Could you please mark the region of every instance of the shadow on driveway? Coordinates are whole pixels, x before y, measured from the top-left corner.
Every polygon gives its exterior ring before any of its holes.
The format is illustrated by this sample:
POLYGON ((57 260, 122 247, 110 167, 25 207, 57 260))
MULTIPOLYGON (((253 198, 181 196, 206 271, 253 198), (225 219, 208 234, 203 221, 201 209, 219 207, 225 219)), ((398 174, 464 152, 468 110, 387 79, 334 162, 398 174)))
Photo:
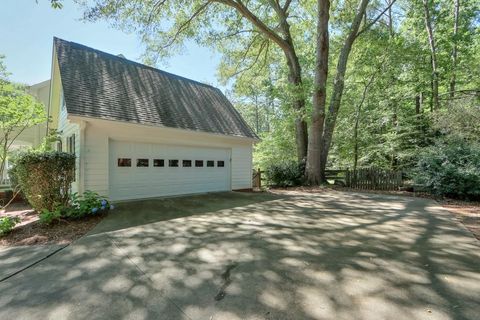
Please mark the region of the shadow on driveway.
POLYGON ((279 195, 229 193, 146 201, 121 205, 89 235, 48 260, 0 284, 0 318, 98 319, 103 318, 128 319, 431 319, 477 319, 480 312, 480 258, 478 242, 444 210, 431 200, 332 191, 318 194, 292 193, 279 195))

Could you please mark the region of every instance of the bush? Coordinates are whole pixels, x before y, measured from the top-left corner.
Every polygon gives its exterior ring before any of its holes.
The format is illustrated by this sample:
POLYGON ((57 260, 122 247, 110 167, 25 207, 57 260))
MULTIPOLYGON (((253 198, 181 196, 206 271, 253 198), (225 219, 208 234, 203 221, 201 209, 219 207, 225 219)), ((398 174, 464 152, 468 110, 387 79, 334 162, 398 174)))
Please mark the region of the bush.
POLYGON ((111 210, 114 208, 112 204, 110 204, 106 198, 100 196, 96 193, 91 191, 85 191, 82 197, 80 198, 77 193, 72 194, 70 204, 72 205, 68 209, 66 213, 66 217, 73 218, 81 218, 89 215, 93 215, 98 214, 107 210, 111 210))
POLYGON ((43 224, 50 224, 61 219, 62 217, 62 212, 64 210, 60 207, 59 207, 52 211, 45 209, 42 210, 42 211, 39 215, 40 222, 43 224))
POLYGON ((453 139, 439 142, 435 145, 426 149, 420 156, 413 176, 414 182, 421 185, 434 195, 473 200, 480 199, 480 145, 476 143, 469 143, 462 139, 453 139))
POLYGON ((75 159, 74 155, 62 152, 50 152, 28 152, 20 154, 14 159, 14 165, 11 170, 12 180, 19 186, 27 200, 34 209, 41 212, 45 209, 49 211, 53 211, 59 206, 64 207, 68 206, 71 184, 74 179, 75 159))
POLYGON ((11 217, 8 216, 0 218, 0 236, 2 236, 8 233, 13 229, 16 224, 20 222, 20 218, 16 217, 11 217))
POLYGON ((280 187, 297 186, 302 184, 304 180, 304 164, 299 164, 293 161, 285 162, 274 164, 268 166, 265 171, 267 180, 271 185, 280 187))
POLYGON ((81 198, 76 192, 70 196, 70 201, 68 206, 57 205, 55 209, 52 211, 45 209, 40 214, 40 221, 46 224, 50 224, 61 219, 80 219, 85 217, 99 214, 108 210, 114 209, 114 206, 105 198, 100 196, 96 193, 91 191, 85 191, 81 198))

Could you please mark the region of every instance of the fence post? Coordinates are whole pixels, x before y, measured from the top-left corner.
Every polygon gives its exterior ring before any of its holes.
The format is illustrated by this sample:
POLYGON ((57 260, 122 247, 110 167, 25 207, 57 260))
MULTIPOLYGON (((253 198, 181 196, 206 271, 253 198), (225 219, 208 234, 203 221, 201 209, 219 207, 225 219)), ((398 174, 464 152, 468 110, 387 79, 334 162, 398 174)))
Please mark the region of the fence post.
POLYGON ((261 189, 261 171, 259 167, 257 173, 258 183, 258 188, 261 189))

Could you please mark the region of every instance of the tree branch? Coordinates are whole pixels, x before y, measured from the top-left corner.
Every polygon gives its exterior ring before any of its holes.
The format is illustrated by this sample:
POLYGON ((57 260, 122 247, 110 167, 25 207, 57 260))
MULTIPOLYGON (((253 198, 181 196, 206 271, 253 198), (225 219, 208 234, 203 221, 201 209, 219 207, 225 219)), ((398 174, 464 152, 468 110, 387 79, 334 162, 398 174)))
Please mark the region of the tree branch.
POLYGON ((286 51, 290 50, 288 43, 272 29, 263 22, 252 12, 243 4, 241 0, 212 0, 210 1, 223 4, 231 7, 235 9, 244 17, 248 20, 264 34, 268 38, 277 44, 282 50, 286 51))
POLYGON ((214 0, 208 0, 207 2, 200 6, 200 8, 195 11, 192 15, 192 16, 182 23, 175 33, 171 40, 165 45, 160 48, 164 49, 167 48, 173 45, 177 40, 179 35, 190 25, 193 20, 194 19, 204 11, 214 0))
POLYGON ((397 0, 392 0, 392 1, 378 16, 363 28, 356 34, 356 38, 360 36, 361 34, 365 32, 371 27, 387 12, 393 5, 396 1, 397 0))
POLYGON ((283 9, 284 12, 288 12, 286 11, 288 10, 291 3, 291 0, 286 0, 284 5, 282 9, 283 9))
POLYGON ((237 71, 230 77, 234 77, 251 69, 255 66, 259 59, 263 51, 268 44, 269 43, 268 39, 263 41, 260 48, 258 53, 255 58, 255 59, 252 64, 251 64, 247 67, 237 71))

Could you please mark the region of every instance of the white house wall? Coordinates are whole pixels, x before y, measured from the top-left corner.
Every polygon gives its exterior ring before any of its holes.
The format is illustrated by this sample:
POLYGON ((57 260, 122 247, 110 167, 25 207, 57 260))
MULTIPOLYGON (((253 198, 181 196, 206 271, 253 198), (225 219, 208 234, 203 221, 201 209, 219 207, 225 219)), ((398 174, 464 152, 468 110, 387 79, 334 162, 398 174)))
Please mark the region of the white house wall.
POLYGON ((72 185, 72 192, 79 192, 80 176, 80 158, 79 156, 81 151, 80 146, 80 138, 79 125, 70 121, 67 117, 66 107, 63 107, 60 112, 59 119, 59 124, 58 131, 61 132, 62 148, 63 151, 67 151, 67 138, 74 134, 75 136, 75 152, 76 158, 75 169, 76 167, 75 174, 76 174, 75 181, 72 185))
POLYGON ((126 123, 71 116, 73 121, 86 121, 83 161, 84 169, 84 190, 92 190, 102 195, 109 196, 109 144, 111 140, 147 143, 152 143, 199 147, 214 147, 231 149, 231 186, 233 190, 240 189, 247 189, 252 187, 252 139, 241 138, 175 129, 163 128, 126 123))

